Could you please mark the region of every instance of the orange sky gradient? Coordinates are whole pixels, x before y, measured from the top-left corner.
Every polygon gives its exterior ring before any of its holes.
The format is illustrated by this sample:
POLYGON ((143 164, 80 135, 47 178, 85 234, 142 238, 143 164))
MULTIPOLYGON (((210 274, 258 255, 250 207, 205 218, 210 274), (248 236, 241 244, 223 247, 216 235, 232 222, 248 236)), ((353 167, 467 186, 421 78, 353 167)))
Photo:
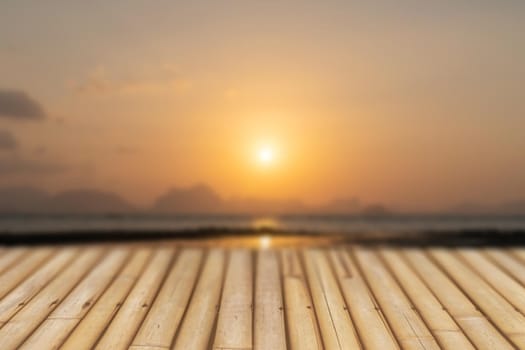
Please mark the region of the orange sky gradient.
POLYGON ((190 4, 132 1, 71 3, 67 1, 44 2, 7 2, 0 5, 0 128, 16 138, 16 146, 0 148, 0 186, 30 185, 54 191, 72 188, 95 188, 115 191, 136 203, 146 204, 171 187, 206 182, 224 197, 298 198, 308 203, 320 203, 335 198, 358 197, 367 202, 379 202, 410 210, 436 210, 462 202, 489 203, 525 198, 525 40, 525 5, 522 1, 474 2, 463 0, 424 4, 413 1, 396 2, 384 0, 370 6, 346 1, 206 1, 190 4), (2 114, 2 97, 9 91, 23 92, 43 109, 46 117, 23 119, 2 114), (275 156, 271 164, 262 165, 257 156, 262 147, 272 147, 275 156))

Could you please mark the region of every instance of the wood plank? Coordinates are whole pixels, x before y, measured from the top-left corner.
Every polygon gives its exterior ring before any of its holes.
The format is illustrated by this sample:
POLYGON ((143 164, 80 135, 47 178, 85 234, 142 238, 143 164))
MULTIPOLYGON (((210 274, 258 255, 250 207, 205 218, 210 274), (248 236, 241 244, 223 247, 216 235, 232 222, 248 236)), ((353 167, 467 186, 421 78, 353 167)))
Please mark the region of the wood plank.
POLYGON ((498 327, 501 332, 517 346, 525 349, 525 317, 521 314, 486 282, 448 250, 435 248, 428 251, 430 254, 449 275, 469 296, 490 320, 498 327))
POLYGON ((438 344, 425 324, 411 306, 409 301, 397 283, 387 270, 380 260, 376 253, 368 249, 360 248, 355 250, 356 259, 376 298, 396 338, 403 349, 439 349, 438 344))
POLYGON ((182 324, 173 349, 185 349, 204 350, 209 349, 210 339, 218 312, 223 281, 226 255, 223 249, 212 249, 209 252, 203 269, 182 324))
POLYGON ((91 268, 102 255, 102 249, 93 248, 87 250, 80 255, 61 273, 45 287, 21 310, 12 317, 0 330, 0 339, 2 339, 2 350, 16 349, 61 302, 67 296, 70 291, 83 277, 91 268))
POLYGON ((152 260, 151 260, 134 287, 119 310, 96 346, 96 349, 109 349, 114 350, 123 349, 127 349, 135 336, 137 331, 150 308, 160 288, 172 261, 175 249, 166 248, 156 250, 152 260))
POLYGON ((20 310, 63 269, 78 253, 78 250, 73 248, 63 248, 56 252, 57 253, 39 269, 28 277, 6 296, 0 300, 0 326, 7 322, 14 315, 20 310))
POLYGON ((184 249, 180 253, 173 267, 170 271, 152 306, 132 343, 130 349, 139 349, 150 346, 154 347, 169 348, 188 304, 196 280, 203 254, 202 249, 184 249))
POLYGON ((50 257, 53 252, 53 249, 44 248, 42 249, 36 249, 3 273, 0 277, 0 298, 2 298, 42 265, 46 259, 50 257))
POLYGON ((7 283, 17 282, 0 301, 0 349, 90 349, 94 347, 137 350, 152 349, 286 349, 363 348, 367 349, 432 348, 426 343, 418 343, 434 338, 443 349, 509 349, 525 347, 525 315, 525 250, 520 248, 456 249, 359 248, 354 250, 330 247, 328 251, 321 248, 270 250, 230 250, 233 259, 228 260, 226 250, 212 249, 204 256, 202 248, 185 249, 177 256, 170 250, 171 255, 158 258, 162 248, 143 249, 130 245, 124 248, 112 247, 105 256, 101 246, 53 248, 48 257, 30 271, 28 261, 22 270, 29 271, 24 278, 10 272, 42 249, 38 248, 0 248, 0 268, 6 265, 0 279, 8 273, 7 283), (348 335, 356 342, 346 344, 348 335), (429 329, 426 336, 420 327, 429 329))
POLYGON ((124 302, 127 296, 144 269, 152 254, 152 249, 138 249, 127 263, 124 268, 101 297, 90 310, 87 315, 83 318, 61 347, 62 350, 87 350, 92 348, 109 324, 124 302))
POLYGON ((407 259, 411 266, 425 283, 469 338, 476 348, 485 350, 498 349, 512 349, 513 347, 491 323, 480 313, 476 307, 470 300, 419 248, 414 249, 403 249, 403 254, 407 259))
POLYGON ((114 249, 98 264, 85 277, 23 344, 21 349, 58 349, 72 330, 79 322, 82 317, 86 314, 118 272, 129 255, 129 251, 121 249, 114 249))
POLYGON ((361 347, 341 293, 324 252, 318 249, 308 249, 303 252, 308 283, 310 288, 319 326, 325 349, 358 349, 361 347))
POLYGON ((252 326, 253 312, 252 307, 253 287, 252 264, 252 255, 251 251, 243 249, 236 249, 231 251, 230 257, 226 274, 219 312, 216 332, 213 349, 252 349, 252 326))
POLYGON ((464 249, 458 249, 459 254, 470 268, 473 270, 513 305, 516 309, 520 310, 522 314, 525 314, 525 288, 483 255, 476 248, 464 249))
POLYGON ((281 278, 277 253, 273 250, 262 250, 257 253, 255 305, 254 350, 282 350, 286 349, 286 339, 284 317, 284 311, 281 278))
POLYGON ((393 350, 400 349, 381 311, 358 270, 355 266, 350 257, 344 250, 335 249, 331 249, 329 253, 330 260, 333 266, 341 287, 342 292, 364 348, 369 349, 393 350))
POLYGON ((398 250, 383 248, 379 252, 410 300, 414 305, 432 333, 442 348, 454 350, 459 349, 474 349, 474 347, 464 334, 456 323, 443 307, 430 290, 410 268, 400 256, 398 250))
POLYGON ((525 262, 521 261, 509 252, 511 251, 507 249, 493 248, 487 248, 485 252, 489 258, 513 277, 525 287, 525 262))
POLYGON ((525 263, 525 248, 521 247, 519 248, 517 248, 511 249, 512 254, 518 258, 521 262, 525 263))
POLYGON ((291 249, 284 249, 281 254, 284 290, 285 312, 289 345, 292 350, 310 350, 323 349, 323 344, 318 327, 315 313, 309 292, 296 251, 291 249))
POLYGON ((0 258, 0 275, 6 270, 13 264, 24 259, 26 254, 30 252, 30 250, 24 247, 25 248, 15 248, 5 249, 1 251, 0 258))

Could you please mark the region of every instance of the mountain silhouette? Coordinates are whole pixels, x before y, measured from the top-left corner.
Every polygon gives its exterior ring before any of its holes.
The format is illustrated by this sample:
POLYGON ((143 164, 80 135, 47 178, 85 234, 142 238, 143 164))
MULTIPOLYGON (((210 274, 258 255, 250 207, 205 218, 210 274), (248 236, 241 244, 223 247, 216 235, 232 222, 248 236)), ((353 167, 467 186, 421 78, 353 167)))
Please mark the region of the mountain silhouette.
POLYGON ((525 215, 525 200, 515 200, 492 205, 486 204, 477 204, 468 202, 462 203, 451 208, 447 212, 465 215, 485 215, 489 214, 496 215, 525 215))
POLYGON ((89 189, 76 189, 74 190, 64 191, 50 198, 50 207, 52 211, 62 213, 74 213, 78 214, 87 213, 94 214, 127 213, 136 211, 136 208, 118 195, 114 193, 89 189))
POLYGON ((30 187, 14 187, 0 189, 0 213, 18 214, 22 213, 27 214, 51 214, 55 213, 66 214, 99 214, 128 213, 136 211, 135 207, 115 193, 90 189, 78 189, 61 192, 55 195, 51 195, 44 191, 30 187))
POLYGON ((166 213, 214 213, 224 211, 225 207, 225 204, 222 198, 210 187, 204 184, 199 184, 188 188, 173 188, 157 199, 153 206, 154 211, 166 213))
POLYGON ((319 207, 317 211, 322 213, 337 214, 354 214, 359 213, 362 208, 359 199, 355 198, 337 198, 319 207))
POLYGON ((500 205, 499 210, 504 213, 506 213, 510 215, 521 215, 525 214, 525 200, 515 200, 517 201, 512 201, 504 203, 500 205))
MULTIPOLYGON (((223 198, 209 186, 203 183, 188 187, 174 187, 157 198, 151 206, 138 207, 132 204, 114 192, 94 189, 72 189, 53 194, 31 187, 22 187, 0 188, 0 213, 7 214, 115 214, 130 214, 139 212, 169 214, 243 214, 266 215, 288 214, 305 215, 356 215, 379 216, 388 215, 391 211, 382 204, 368 205, 362 205, 357 198, 339 199, 317 206, 309 206, 297 199, 265 199, 249 197, 243 198, 239 197, 223 198)), ((519 207, 521 202, 515 202, 512 208, 519 207)))
POLYGON ((5 213, 28 213, 41 212, 44 208, 48 207, 50 198, 49 194, 44 191, 31 187, 13 187, 11 188, 4 188, 0 189, 0 212, 5 213))
POLYGON ((186 188, 173 188, 158 198, 151 209, 155 212, 174 214, 262 214, 267 215, 284 214, 313 215, 317 214, 354 215, 364 214, 371 216, 389 215, 390 211, 383 205, 366 206, 362 207, 358 199, 354 198, 346 199, 338 199, 327 203, 321 206, 308 206, 298 199, 268 199, 248 197, 244 198, 236 197, 225 199, 220 196, 209 186, 204 183, 186 188))

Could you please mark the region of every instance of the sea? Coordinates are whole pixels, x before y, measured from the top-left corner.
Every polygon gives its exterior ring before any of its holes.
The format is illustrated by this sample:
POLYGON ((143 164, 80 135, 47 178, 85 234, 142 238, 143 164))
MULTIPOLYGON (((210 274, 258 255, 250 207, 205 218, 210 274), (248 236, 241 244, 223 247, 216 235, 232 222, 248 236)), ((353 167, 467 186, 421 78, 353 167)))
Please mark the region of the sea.
POLYGON ((471 231, 525 231, 525 216, 513 216, 407 215, 383 216, 379 217, 348 215, 161 215, 143 214, 121 215, 0 215, 0 233, 59 233, 80 231, 143 232, 168 231, 174 233, 192 231, 243 231, 261 231, 268 230, 282 232, 341 233, 386 232, 400 232, 471 231))

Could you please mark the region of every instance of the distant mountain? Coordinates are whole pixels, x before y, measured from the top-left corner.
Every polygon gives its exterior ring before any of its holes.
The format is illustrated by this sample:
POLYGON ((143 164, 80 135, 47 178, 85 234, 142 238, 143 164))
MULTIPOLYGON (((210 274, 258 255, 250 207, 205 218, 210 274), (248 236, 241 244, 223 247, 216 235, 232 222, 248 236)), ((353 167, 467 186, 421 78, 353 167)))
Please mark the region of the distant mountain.
POLYGON ((209 213, 207 214, 244 213, 248 214, 255 213, 262 213, 266 214, 279 213, 293 213, 305 211, 304 205, 300 201, 292 200, 281 201, 281 200, 258 199, 254 198, 240 198, 224 199, 217 194, 210 186, 203 184, 199 184, 188 188, 173 188, 166 193, 160 196, 154 203, 153 208, 155 212, 179 214, 196 214, 209 213))
POLYGON ((359 212, 362 208, 359 199, 355 198, 338 198, 340 199, 335 199, 315 209, 315 211, 322 213, 339 214, 355 214, 359 212))
POLYGON ((393 214, 387 207, 381 204, 372 204, 365 206, 359 213, 360 215, 368 217, 382 217, 389 216, 393 214))
POLYGON ((203 184, 199 184, 188 188, 173 188, 157 199, 153 206, 153 210, 158 212, 173 213, 215 213, 224 211, 225 204, 222 198, 209 186, 203 184))
POLYGON ((261 214, 269 215, 276 214, 307 214, 312 215, 319 214, 358 215, 362 213, 366 215, 374 215, 376 216, 387 215, 391 212, 383 205, 368 206, 361 207, 359 200, 354 198, 348 199, 339 199, 318 207, 308 206, 299 200, 295 199, 283 199, 241 198, 237 197, 226 199, 219 196, 210 186, 203 184, 199 184, 188 188, 174 188, 159 197, 154 204, 152 210, 156 212, 176 214, 261 214))
POLYGON ((50 198, 49 194, 44 191, 30 187, 14 187, 10 188, 4 188, 0 189, 0 213, 26 213, 39 212, 48 207, 50 198))
POLYGON ((458 214, 463 215, 485 215, 491 213, 496 213, 496 206, 492 206, 485 203, 462 202, 454 206, 449 209, 445 210, 446 213, 458 214))
POLYGON ((89 189, 80 189, 65 191, 52 196, 46 192, 30 187, 14 187, 0 189, 0 213, 34 213, 41 214, 60 213, 67 214, 71 213, 80 214, 100 214, 123 213, 136 211, 135 207, 119 196, 111 192, 107 192, 89 189))
POLYGON ((507 202, 500 205, 499 207, 499 211, 510 215, 525 215, 525 200, 517 200, 515 201, 507 202))
POLYGON ((448 212, 465 215, 485 215, 489 214, 496 215, 525 215, 525 200, 516 200, 514 201, 505 202, 498 204, 492 204, 494 205, 485 204, 463 203, 451 208, 448 212))
MULTIPOLYGON (((0 188, 0 213, 8 214, 17 213, 58 214, 117 214, 134 213, 140 211, 149 211, 154 213, 177 214, 250 214, 259 215, 293 214, 317 215, 315 214, 381 216, 390 214, 390 210, 381 204, 371 205, 363 205, 355 198, 335 200, 320 206, 308 206, 298 199, 279 199, 243 198, 236 197, 224 199, 209 186, 205 184, 199 184, 186 188, 174 187, 158 198, 150 208, 138 208, 114 192, 91 189, 73 189, 57 193, 53 195, 41 190, 30 187, 24 187, 0 188)), ((520 207, 520 202, 512 203, 512 208, 520 207)))
POLYGON ((50 198, 50 209, 55 212, 66 213, 76 213, 80 214, 85 213, 95 214, 126 213, 136 211, 135 207, 115 193, 89 189, 76 189, 62 192, 50 198))

